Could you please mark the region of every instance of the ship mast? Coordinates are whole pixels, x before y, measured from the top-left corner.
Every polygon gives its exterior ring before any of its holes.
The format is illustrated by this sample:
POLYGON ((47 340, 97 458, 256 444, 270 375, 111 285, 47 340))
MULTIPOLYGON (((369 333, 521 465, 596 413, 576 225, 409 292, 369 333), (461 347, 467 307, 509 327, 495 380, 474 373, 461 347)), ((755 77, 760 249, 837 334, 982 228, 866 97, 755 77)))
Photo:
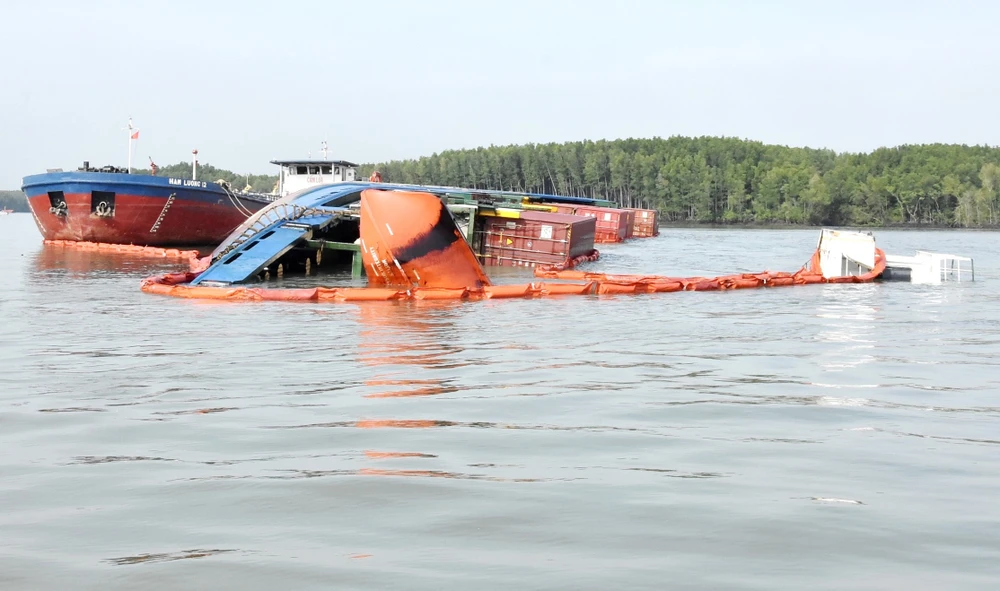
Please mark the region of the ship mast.
POLYGON ((139 130, 133 126, 132 119, 133 118, 129 117, 127 128, 125 128, 128 134, 128 147, 127 170, 131 174, 133 150, 133 141, 138 139, 139 130))
POLYGON ((326 140, 325 140, 321 143, 322 147, 321 152, 322 152, 324 161, 327 160, 328 154, 328 145, 326 140))

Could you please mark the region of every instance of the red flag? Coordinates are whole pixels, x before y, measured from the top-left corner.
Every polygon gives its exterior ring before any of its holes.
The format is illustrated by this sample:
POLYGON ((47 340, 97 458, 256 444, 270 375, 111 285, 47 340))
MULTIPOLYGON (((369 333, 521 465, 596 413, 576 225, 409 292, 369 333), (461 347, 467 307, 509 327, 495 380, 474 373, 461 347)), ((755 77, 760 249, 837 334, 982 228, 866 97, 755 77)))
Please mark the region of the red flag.
POLYGON ((131 135, 131 139, 138 139, 139 135, 139 131, 137 130, 131 135))

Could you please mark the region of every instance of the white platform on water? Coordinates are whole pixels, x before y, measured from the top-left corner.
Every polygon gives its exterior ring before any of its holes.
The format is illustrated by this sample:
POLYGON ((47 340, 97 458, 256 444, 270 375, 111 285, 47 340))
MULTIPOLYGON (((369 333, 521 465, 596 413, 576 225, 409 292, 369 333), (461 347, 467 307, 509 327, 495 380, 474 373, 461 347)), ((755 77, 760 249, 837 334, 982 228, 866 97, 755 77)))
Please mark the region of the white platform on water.
POLYGON ((875 238, 870 232, 859 232, 823 229, 817 248, 820 253, 820 269, 824 277, 829 278, 861 275, 871 271, 875 265, 875 238))
MULTIPOLYGON (((861 275, 869 272, 875 267, 875 238, 871 232, 863 232, 823 229, 817 248, 820 254, 820 270, 825 278, 861 275)), ((951 254, 917 251, 914 256, 886 255, 886 270, 881 277, 887 280, 902 280, 914 283, 939 283, 969 281, 975 281, 974 264, 971 258, 951 254)))
POLYGON ((973 259, 966 257, 955 255, 922 251, 917 251, 916 256, 886 255, 887 269, 909 269, 911 283, 936 283, 970 281, 974 281, 975 277, 973 259))

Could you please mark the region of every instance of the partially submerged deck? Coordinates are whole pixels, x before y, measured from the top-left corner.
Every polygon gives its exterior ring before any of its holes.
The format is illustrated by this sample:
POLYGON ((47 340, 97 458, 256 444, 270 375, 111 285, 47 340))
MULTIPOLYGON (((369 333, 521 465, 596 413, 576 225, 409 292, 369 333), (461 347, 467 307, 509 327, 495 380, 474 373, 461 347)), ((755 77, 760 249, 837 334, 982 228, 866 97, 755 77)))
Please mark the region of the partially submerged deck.
POLYGON ((251 217, 228 237, 211 255, 211 265, 193 281, 192 285, 220 286, 246 283, 298 271, 313 272, 322 264, 350 264, 356 277, 361 275, 359 232, 361 191, 373 188, 384 191, 430 193, 443 201, 466 239, 484 264, 527 266, 546 265, 564 269, 578 261, 596 259, 593 229, 588 236, 579 230, 572 236, 572 223, 558 218, 556 205, 606 207, 610 202, 578 197, 445 187, 382 183, 347 182, 314 187, 285 197, 251 217), (496 219, 503 219, 510 230, 497 229, 496 219), (549 212, 553 217, 533 215, 549 212))

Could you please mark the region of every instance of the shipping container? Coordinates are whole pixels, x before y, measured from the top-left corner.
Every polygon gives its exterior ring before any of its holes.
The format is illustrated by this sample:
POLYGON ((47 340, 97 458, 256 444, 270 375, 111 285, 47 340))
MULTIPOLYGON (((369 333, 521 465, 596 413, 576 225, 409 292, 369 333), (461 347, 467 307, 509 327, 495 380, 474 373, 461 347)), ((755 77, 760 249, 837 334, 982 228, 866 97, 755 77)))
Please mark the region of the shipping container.
POLYGON ((478 255, 484 266, 521 266, 532 267, 540 265, 568 265, 574 258, 591 253, 594 249, 596 219, 579 216, 535 211, 522 211, 519 219, 514 219, 484 216, 477 232, 480 241, 478 255))
POLYGON ((568 215, 576 215, 576 210, 578 206, 576 205, 561 203, 543 203, 547 206, 554 207, 557 213, 568 215))
POLYGON ((626 239, 632 238, 634 234, 635 214, 635 210, 630 208, 623 208, 622 211, 626 218, 625 222, 626 228, 626 239))
POLYGON ((595 237, 595 243, 615 243, 625 241, 628 231, 628 217, 625 210, 619 209, 589 206, 578 206, 575 215, 596 218, 595 237))
POLYGON ((652 237, 658 235, 658 215, 657 210, 635 209, 635 220, 633 226, 633 237, 652 237))

